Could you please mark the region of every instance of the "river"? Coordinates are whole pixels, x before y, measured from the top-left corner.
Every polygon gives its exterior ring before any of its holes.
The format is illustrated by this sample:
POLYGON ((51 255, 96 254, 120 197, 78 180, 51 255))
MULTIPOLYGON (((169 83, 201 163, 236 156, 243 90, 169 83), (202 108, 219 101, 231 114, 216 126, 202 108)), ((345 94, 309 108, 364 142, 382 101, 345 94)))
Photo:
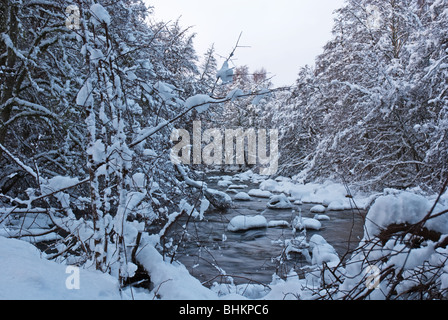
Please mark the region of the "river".
MULTIPOLYGON (((316 204, 309 204, 295 205, 293 209, 279 210, 267 209, 269 199, 253 198, 249 201, 234 201, 234 207, 224 212, 211 208, 206 213, 202 221, 182 217, 171 231, 170 236, 178 240, 182 238, 179 242, 175 257, 179 261, 186 266, 190 273, 206 286, 210 287, 214 282, 225 283, 232 281, 236 284, 250 283, 267 285, 272 282, 274 273, 283 279, 292 269, 300 275, 309 263, 301 254, 290 253, 286 256, 285 249, 285 241, 293 239, 298 236, 300 232, 293 233, 292 227, 288 226, 258 229, 241 232, 230 232, 226 230, 231 219, 239 215, 251 216, 262 215, 269 221, 276 221, 283 220, 291 223, 301 210, 303 218, 313 218, 315 214, 309 211, 316 204)), ((307 240, 316 233, 322 236, 335 248, 341 259, 351 250, 355 249, 363 235, 363 227, 365 214, 350 210, 351 211, 328 211, 324 214, 330 217, 330 221, 322 221, 323 228, 319 231, 306 231, 307 240)), ((237 191, 247 192, 252 189, 258 189, 260 185, 245 181, 238 184, 247 186, 237 191)), ((218 186, 217 179, 207 179, 208 187, 223 191, 227 191, 226 187, 218 186)), ((233 198, 235 193, 229 193, 233 198)), ((216 177, 214 174, 207 177, 216 177)))

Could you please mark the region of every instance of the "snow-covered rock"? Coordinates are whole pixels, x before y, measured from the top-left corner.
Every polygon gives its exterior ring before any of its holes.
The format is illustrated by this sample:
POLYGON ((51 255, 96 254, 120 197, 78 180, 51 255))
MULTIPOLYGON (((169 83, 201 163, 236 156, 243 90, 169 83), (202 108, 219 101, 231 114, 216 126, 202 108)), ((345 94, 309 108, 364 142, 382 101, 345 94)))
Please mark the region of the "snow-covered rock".
POLYGON ((218 186, 222 187, 226 187, 226 188, 230 186, 231 184, 232 186, 232 181, 228 180, 222 180, 218 182, 218 186))
POLYGON ((317 205, 313 207, 310 210, 310 212, 315 213, 323 213, 327 210, 326 209, 323 205, 317 205))
POLYGON ((312 253, 312 264, 317 265, 321 265, 325 262, 330 266, 336 266, 340 261, 339 257, 334 247, 329 244, 322 236, 318 235, 313 235, 309 241, 310 249, 312 253))
POLYGON ((240 192, 235 195, 234 199, 240 201, 248 201, 252 200, 252 199, 247 193, 243 192, 240 192))
POLYGON ((268 226, 270 228, 281 227, 285 227, 285 228, 290 226, 290 223, 284 220, 271 220, 273 221, 269 221, 268 226))
POLYGON ((273 194, 269 191, 265 191, 258 189, 251 189, 248 194, 253 197, 264 198, 270 198, 272 195, 273 194))
POLYGON ((321 221, 329 221, 331 220, 329 216, 327 215, 322 215, 316 214, 314 217, 314 219, 321 221))
POLYGON ((223 192, 209 188, 204 191, 205 195, 210 202, 212 204, 219 209, 225 210, 230 208, 232 206, 233 202, 230 196, 227 194, 223 192))
POLYGON ((249 187, 246 185, 240 185, 232 184, 228 186, 228 189, 244 189, 249 187))
POLYGON ((289 209, 293 208, 293 206, 286 196, 283 194, 279 195, 276 195, 271 197, 269 203, 268 201, 267 207, 271 209, 289 209))
POLYGON ((333 202, 329 203, 328 208, 329 211, 342 211, 350 209, 350 203, 349 203, 345 201, 337 200, 335 201, 331 201, 333 202))
POLYGON ((268 227, 268 223, 265 217, 260 215, 256 216, 245 216, 242 215, 234 217, 228 224, 227 230, 233 232, 244 231, 252 229, 266 228, 268 227))
POLYGON ((273 192, 277 190, 279 186, 279 183, 276 181, 272 179, 268 179, 260 183, 260 189, 265 191, 269 191, 273 192))
POLYGON ((306 218, 296 217, 293 222, 293 228, 297 230, 311 230, 320 231, 322 228, 322 223, 318 220, 310 218, 306 218))

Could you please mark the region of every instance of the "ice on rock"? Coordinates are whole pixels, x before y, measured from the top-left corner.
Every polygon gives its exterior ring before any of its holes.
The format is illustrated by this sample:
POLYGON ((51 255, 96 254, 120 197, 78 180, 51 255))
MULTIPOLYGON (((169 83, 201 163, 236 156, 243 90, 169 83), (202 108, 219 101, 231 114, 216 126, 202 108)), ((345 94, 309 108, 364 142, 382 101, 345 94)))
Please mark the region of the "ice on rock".
POLYGON ((293 208, 293 206, 286 196, 283 194, 279 195, 276 195, 271 197, 269 203, 268 201, 267 207, 271 209, 289 209, 293 208))
POLYGON ((244 231, 252 229, 268 228, 268 223, 265 217, 261 216, 262 215, 254 216, 244 216, 240 215, 232 219, 228 225, 227 230, 233 232, 244 231))
POLYGON ((233 203, 231 197, 227 194, 223 192, 216 190, 208 188, 204 191, 206 198, 216 207, 216 208, 224 210, 229 209, 232 205, 233 203))

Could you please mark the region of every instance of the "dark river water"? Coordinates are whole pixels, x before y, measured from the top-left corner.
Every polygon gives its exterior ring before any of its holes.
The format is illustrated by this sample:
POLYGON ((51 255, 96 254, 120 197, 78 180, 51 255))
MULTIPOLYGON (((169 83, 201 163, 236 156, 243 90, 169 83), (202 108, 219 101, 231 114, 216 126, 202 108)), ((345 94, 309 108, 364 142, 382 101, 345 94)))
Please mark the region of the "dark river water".
MULTIPOLYGON (((198 279, 206 286, 211 286, 214 282, 221 283, 228 283, 232 281, 236 284, 248 283, 259 284, 271 284, 274 273, 283 279, 292 269, 300 275, 309 263, 301 254, 295 253, 285 254, 285 242, 303 234, 297 231, 294 235, 292 227, 277 227, 251 230, 243 232, 230 232, 226 230, 231 219, 239 215, 251 216, 262 215, 269 221, 283 220, 291 223, 299 214, 300 209, 304 218, 313 218, 315 214, 309 211, 315 204, 295 205, 293 209, 279 210, 267 209, 268 199, 254 198, 250 201, 234 201, 234 207, 224 212, 211 208, 205 214, 204 220, 200 221, 183 217, 169 235, 175 240, 183 239, 179 242, 175 258, 187 267, 190 273, 198 279)), ((318 234, 325 238, 337 251, 341 259, 351 250, 355 249, 363 235, 364 214, 356 211, 328 211, 324 214, 330 217, 330 221, 321 221, 323 228, 319 231, 306 231, 307 241, 313 234, 318 234)), ((247 185, 247 187, 238 191, 247 192, 251 189, 258 189, 259 185, 246 182, 234 182, 234 184, 247 185)), ((208 187, 224 191, 228 189, 217 185, 218 180, 207 180, 208 187)), ((227 193, 234 198, 235 193, 227 193)))

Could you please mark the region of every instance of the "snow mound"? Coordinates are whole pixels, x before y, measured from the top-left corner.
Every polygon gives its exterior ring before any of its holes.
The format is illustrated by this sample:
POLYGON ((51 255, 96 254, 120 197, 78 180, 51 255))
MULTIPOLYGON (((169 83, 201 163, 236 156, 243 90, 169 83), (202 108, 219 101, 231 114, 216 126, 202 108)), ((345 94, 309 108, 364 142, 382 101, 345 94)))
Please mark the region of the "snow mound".
POLYGON ((286 196, 283 193, 282 195, 278 195, 274 196, 271 197, 269 203, 268 201, 267 207, 271 209, 289 209, 293 208, 293 206, 286 196))
POLYGON ((323 213, 327 210, 326 209, 323 205, 319 205, 312 207, 310 210, 310 212, 315 213, 323 213))
POLYGON ((270 228, 281 227, 285 227, 285 228, 290 226, 289 222, 288 222, 284 220, 272 220, 274 221, 269 221, 268 226, 270 228))
POLYGON ((321 265, 326 262, 329 266, 335 266, 339 264, 340 260, 338 255, 334 247, 329 244, 322 236, 318 235, 313 235, 309 241, 310 249, 312 253, 312 265, 321 265))
POLYGON ((262 215, 254 216, 244 216, 240 215, 242 216, 237 216, 231 220, 229 224, 228 225, 227 230, 233 232, 244 231, 252 229, 266 228, 268 227, 268 223, 265 217, 261 216, 262 215))
MULTIPOLYGON (((378 198, 370 209, 366 219, 365 230, 365 237, 368 238, 376 236, 383 230, 393 224, 415 224, 423 220, 430 211, 433 206, 434 202, 429 200, 423 196, 408 192, 403 192, 395 193, 389 194, 378 198)), ((447 214, 428 220, 424 225, 429 229, 444 234, 448 234, 448 216, 447 214)), ((434 215, 447 209, 447 208, 437 204, 433 214, 434 215)))
POLYGON ((310 218, 304 218, 296 217, 293 222, 293 225, 294 229, 299 230, 311 230, 320 231, 322 228, 322 223, 318 220, 310 218))
POLYGON ((265 191, 258 189, 251 189, 248 194, 253 197, 264 198, 270 198, 272 195, 273 194, 269 191, 265 191))
POLYGON ((226 187, 226 188, 231 185, 232 185, 232 182, 229 180, 223 180, 218 182, 218 186, 222 187, 226 187))
POLYGON ((276 181, 272 179, 268 179, 260 183, 260 189, 265 191, 269 191, 273 192, 277 191, 279 187, 279 183, 276 181))
POLYGON ((163 257, 146 238, 143 240, 148 242, 137 254, 137 259, 140 264, 148 273, 151 277, 151 281, 153 285, 154 289, 151 294, 154 298, 158 298, 164 300, 215 300, 219 297, 215 293, 202 285, 199 280, 190 275, 185 266, 176 262, 165 261, 163 257))
POLYGON ((331 220, 329 216, 325 215, 321 215, 317 214, 314 217, 314 219, 321 221, 329 221, 331 220))
POLYGON ((232 184, 228 186, 228 189, 244 189, 249 187, 246 185, 240 185, 232 184))
POLYGON ((351 205, 350 205, 349 201, 344 201, 338 200, 336 201, 332 201, 328 206, 328 210, 331 211, 342 211, 351 209, 351 205))
POLYGON ((247 193, 243 192, 239 192, 239 193, 235 195, 234 199, 240 201, 250 201, 252 199, 247 193))
POLYGON ((122 299, 120 295, 118 281, 109 275, 94 271, 79 269, 79 287, 75 279, 75 271, 68 266, 49 261, 41 258, 39 250, 27 242, 0 237, 0 288, 0 300, 117 300, 122 299))

